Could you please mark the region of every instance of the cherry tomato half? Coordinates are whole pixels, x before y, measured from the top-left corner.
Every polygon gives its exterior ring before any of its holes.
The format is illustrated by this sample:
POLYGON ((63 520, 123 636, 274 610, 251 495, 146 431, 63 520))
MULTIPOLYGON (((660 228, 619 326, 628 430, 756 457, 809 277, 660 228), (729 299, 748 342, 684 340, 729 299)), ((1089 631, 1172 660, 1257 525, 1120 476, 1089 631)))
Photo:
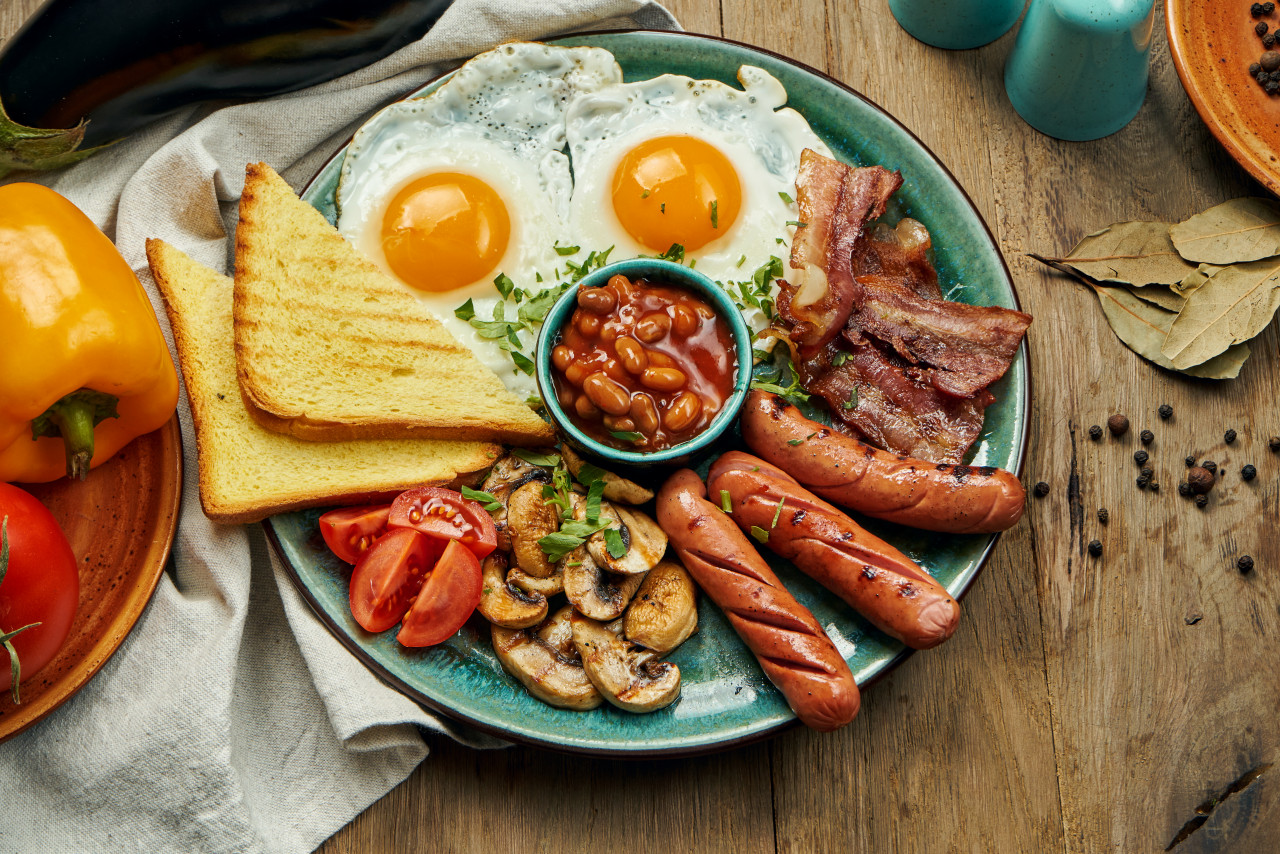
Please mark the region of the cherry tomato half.
POLYGON ((479 604, 482 590, 482 573, 479 559, 458 540, 452 540, 448 544, 404 618, 397 640, 404 646, 413 647, 431 646, 443 642, 459 630, 479 604))
POLYGON ((401 528, 390 530, 376 541, 357 561, 350 580, 349 599, 353 618, 368 632, 381 632, 392 627, 402 619, 418 593, 441 552, 441 542, 411 529, 401 528))
MULTIPOLYGON (((26 681, 53 658, 69 633, 78 606, 79 580, 76 559, 65 536, 52 515, 37 499, 17 487, 0 482, 0 522, 4 527, 9 552, 7 568, 0 567, 0 636, 33 623, 40 623, 9 640, 17 653, 21 669, 20 681, 26 681)), ((0 645, 0 691, 12 688, 11 662, 9 652, 0 645)))
POLYGON ((388 522, 389 528, 411 528, 435 538, 458 541, 469 549, 478 559, 482 559, 496 548, 497 540, 496 529, 492 519, 482 506, 451 490, 433 487, 420 487, 403 492, 392 504, 388 522))
POLYGON ((323 539, 335 555, 347 563, 355 565, 362 554, 370 548, 374 542, 386 532, 390 505, 370 505, 342 508, 327 512, 320 517, 319 526, 323 539))

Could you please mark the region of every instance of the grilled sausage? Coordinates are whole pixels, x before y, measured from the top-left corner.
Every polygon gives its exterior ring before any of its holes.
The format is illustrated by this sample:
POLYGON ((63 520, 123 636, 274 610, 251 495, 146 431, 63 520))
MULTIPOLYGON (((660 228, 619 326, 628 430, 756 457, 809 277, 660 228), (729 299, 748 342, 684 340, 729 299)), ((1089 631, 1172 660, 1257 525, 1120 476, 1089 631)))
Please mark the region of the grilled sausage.
POLYGON ((754 389, 749 395, 740 418, 744 440, 757 454, 788 472, 804 487, 837 504, 863 514, 917 528, 948 533, 992 533, 1013 527, 1024 513, 1026 490, 1013 474, 997 468, 939 464, 882 451, 805 417, 797 408, 776 395, 754 389))
POLYGON ((712 467, 707 482, 710 496, 726 496, 732 508, 731 519, 746 532, 754 526, 767 533, 767 546, 845 601, 881 630, 915 649, 926 649, 940 644, 954 633, 959 619, 959 604, 936 580, 904 554, 858 526, 848 516, 802 487, 789 474, 761 459, 736 451, 723 454, 712 467))
POLYGON ((706 499, 706 489, 696 473, 685 468, 672 475, 661 488, 657 502, 657 517, 677 555, 706 594, 724 611, 731 625, 756 656, 767 677, 780 690, 800 721, 819 731, 831 731, 851 722, 858 710, 861 696, 849 667, 813 615, 790 594, 732 521, 706 499))

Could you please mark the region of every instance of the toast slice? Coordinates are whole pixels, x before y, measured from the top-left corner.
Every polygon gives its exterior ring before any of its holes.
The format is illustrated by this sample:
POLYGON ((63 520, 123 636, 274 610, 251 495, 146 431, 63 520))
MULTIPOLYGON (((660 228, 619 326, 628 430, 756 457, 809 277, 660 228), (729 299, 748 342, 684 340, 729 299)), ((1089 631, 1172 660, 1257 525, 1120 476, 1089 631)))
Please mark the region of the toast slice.
POLYGON ((217 522, 238 523, 257 521, 274 513, 320 505, 365 502, 418 485, 453 483, 491 465, 501 451, 497 445, 480 442, 453 442, 430 440, 307 442, 263 428, 248 413, 240 395, 232 335, 232 280, 198 263, 163 241, 150 239, 146 247, 151 270, 163 296, 177 347, 196 429, 201 504, 207 517, 217 522))
POLYGON ((499 441, 525 445, 551 444, 555 431, 451 335, 412 294, 349 244, 316 209, 300 199, 269 166, 248 164, 236 239, 234 305, 235 345, 241 391, 250 412, 263 426, 307 440, 439 438, 499 441))

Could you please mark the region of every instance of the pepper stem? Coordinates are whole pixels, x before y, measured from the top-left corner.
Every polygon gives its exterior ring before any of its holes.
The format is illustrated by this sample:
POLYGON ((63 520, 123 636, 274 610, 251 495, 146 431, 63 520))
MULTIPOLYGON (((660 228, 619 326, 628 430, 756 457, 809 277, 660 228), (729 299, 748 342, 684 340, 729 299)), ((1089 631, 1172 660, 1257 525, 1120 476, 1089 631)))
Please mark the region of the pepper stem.
POLYGON ((64 441, 67 463, 67 477, 84 480, 88 473, 94 452, 94 427, 107 417, 118 417, 116 410, 118 398, 108 394, 88 389, 81 389, 65 396, 56 402, 32 422, 32 434, 34 439, 44 436, 61 436, 64 441))

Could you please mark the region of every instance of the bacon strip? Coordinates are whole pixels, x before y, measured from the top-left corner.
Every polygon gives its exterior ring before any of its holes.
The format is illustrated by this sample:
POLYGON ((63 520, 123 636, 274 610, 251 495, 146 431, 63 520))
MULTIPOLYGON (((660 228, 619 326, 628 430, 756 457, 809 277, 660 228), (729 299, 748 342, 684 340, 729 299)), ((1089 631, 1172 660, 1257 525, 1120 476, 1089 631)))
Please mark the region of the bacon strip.
POLYGON ((802 224, 796 230, 789 266, 796 271, 789 281, 779 281, 779 309, 792 324, 790 338, 800 346, 802 353, 812 354, 839 334, 844 327, 858 296, 852 266, 854 253, 868 221, 883 215, 885 204, 902 183, 901 175, 878 166, 854 168, 806 149, 802 153, 797 182, 797 201, 802 224))
POLYGON ((868 275, 857 278, 862 297, 850 317, 844 335, 853 343, 869 335, 889 345, 908 363, 937 368, 929 373, 930 382, 939 391, 957 398, 971 398, 1006 373, 1032 317, 1024 313, 998 307, 975 306, 957 302, 923 298, 904 284, 881 275, 868 275))

